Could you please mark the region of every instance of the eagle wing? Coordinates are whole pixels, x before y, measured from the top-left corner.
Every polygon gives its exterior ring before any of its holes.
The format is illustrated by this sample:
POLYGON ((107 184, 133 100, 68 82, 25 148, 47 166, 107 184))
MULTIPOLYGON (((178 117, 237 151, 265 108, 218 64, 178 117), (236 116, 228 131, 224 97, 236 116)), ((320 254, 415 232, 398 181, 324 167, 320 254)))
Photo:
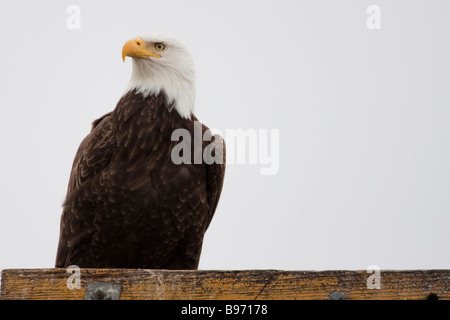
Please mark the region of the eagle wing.
MULTIPOLYGON (((215 151, 211 155, 220 160, 211 164, 205 163, 206 171, 206 182, 207 198, 209 210, 209 221, 207 227, 208 227, 213 217, 217 207, 220 197, 224 181, 226 162, 226 147, 224 139, 220 136, 215 133, 212 137, 211 142, 207 142, 210 148, 215 151)), ((204 125, 202 129, 203 133, 210 129, 204 125)), ((203 151, 207 147, 204 142, 203 151)))
POLYGON ((74 191, 81 190, 82 185, 89 179, 100 173, 103 168, 110 162, 113 150, 114 141, 114 137, 112 133, 111 112, 106 114, 92 123, 92 129, 90 133, 81 143, 75 156, 69 181, 68 190, 61 219, 60 234, 56 260, 56 267, 64 267, 67 260, 72 253, 69 247, 73 246, 84 238, 88 233, 94 231, 85 228, 83 222, 87 217, 82 216, 87 212, 78 211, 74 208, 67 208, 67 204, 73 203, 73 197, 83 197, 82 193, 74 191))

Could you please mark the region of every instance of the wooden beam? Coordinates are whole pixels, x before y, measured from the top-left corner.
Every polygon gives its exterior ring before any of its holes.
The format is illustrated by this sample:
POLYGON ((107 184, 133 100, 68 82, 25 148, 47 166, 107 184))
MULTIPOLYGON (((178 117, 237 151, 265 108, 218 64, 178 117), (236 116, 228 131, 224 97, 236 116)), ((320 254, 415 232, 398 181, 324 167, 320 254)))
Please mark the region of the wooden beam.
POLYGON ((387 299, 391 300, 404 299, 424 299, 429 298, 450 299, 448 284, 450 277, 450 270, 421 270, 401 271, 381 270, 380 275, 380 289, 368 289, 367 280, 372 274, 362 271, 287 271, 265 270, 225 271, 184 271, 125 269, 80 269, 80 289, 68 289, 67 280, 72 274, 65 269, 11 269, 1 271, 1 284, 0 299, 85 299, 87 284, 96 282, 121 285, 120 299, 125 300, 136 299, 197 300, 210 299, 231 300, 312 299, 316 300, 327 299, 345 299, 372 300, 387 299))

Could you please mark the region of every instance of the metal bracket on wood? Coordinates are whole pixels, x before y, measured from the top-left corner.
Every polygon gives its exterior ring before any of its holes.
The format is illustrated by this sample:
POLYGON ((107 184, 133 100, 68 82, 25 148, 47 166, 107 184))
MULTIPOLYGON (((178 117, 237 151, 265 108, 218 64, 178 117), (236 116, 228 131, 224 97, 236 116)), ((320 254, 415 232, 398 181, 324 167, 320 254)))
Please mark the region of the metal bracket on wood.
POLYGON ((346 296, 346 294, 342 292, 336 291, 332 291, 329 296, 328 299, 331 300, 345 300, 346 296))
POLYGON ((121 285, 105 283, 95 282, 88 282, 84 300, 119 300, 121 288, 121 285))

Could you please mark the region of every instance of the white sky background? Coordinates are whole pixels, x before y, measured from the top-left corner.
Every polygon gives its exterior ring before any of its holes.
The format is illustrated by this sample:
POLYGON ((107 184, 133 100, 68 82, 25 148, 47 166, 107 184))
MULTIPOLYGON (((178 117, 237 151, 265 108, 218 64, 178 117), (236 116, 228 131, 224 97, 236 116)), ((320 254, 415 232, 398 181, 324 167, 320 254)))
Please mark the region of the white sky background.
POLYGON ((295 270, 362 269, 374 264, 386 269, 449 268, 450 182, 450 1, 432 1, 172 1, 155 1, 11 1, 0 4, 1 57, 0 62, 1 153, 0 208, 0 269, 53 267, 58 239, 60 215, 73 159, 80 142, 89 131, 91 122, 114 108, 129 79, 132 63, 121 61, 121 49, 125 41, 145 31, 161 31, 179 36, 188 43, 195 58, 197 73, 196 114, 202 122, 223 132, 227 129, 280 129, 279 173, 271 176, 260 176, 260 165, 229 165, 219 207, 205 238, 200 269, 286 269, 295 270), (66 8, 73 3, 81 8, 81 30, 68 30, 66 8), (381 30, 369 30, 366 25, 368 6, 374 4, 381 8, 381 30))

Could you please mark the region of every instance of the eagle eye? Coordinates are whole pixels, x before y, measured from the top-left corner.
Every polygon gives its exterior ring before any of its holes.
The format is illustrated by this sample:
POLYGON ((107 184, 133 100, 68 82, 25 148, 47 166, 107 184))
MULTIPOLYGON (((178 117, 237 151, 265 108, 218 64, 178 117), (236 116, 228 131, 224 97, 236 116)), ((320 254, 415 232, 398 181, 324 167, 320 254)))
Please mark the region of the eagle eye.
POLYGON ((165 44, 161 43, 156 43, 154 46, 157 51, 164 51, 166 48, 165 44))

